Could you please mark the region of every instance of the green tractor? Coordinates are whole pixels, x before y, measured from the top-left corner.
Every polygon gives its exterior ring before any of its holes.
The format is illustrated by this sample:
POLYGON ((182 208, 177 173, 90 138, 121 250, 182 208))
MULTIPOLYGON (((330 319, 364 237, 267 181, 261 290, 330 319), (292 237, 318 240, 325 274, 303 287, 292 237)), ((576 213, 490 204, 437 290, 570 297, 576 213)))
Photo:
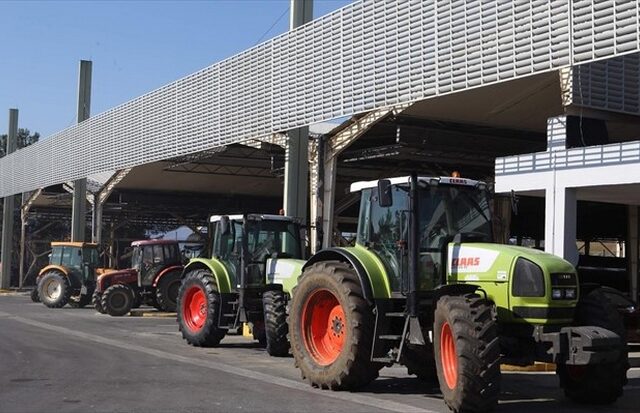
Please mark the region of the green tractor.
POLYGON ((98 267, 99 263, 99 258, 96 244, 80 242, 52 242, 49 264, 40 270, 36 282, 37 287, 31 295, 32 301, 40 301, 49 308, 59 308, 64 306, 68 303, 73 307, 83 307, 90 303, 96 281, 96 276, 107 270, 98 267))
POLYGON ((289 294, 302 268, 304 255, 300 225, 295 219, 277 215, 244 214, 240 215, 210 217, 214 228, 212 257, 191 259, 183 271, 182 283, 178 294, 177 319, 183 338, 193 346, 217 346, 229 329, 235 329, 248 322, 252 327, 254 338, 267 347, 268 353, 273 356, 287 356, 290 349, 287 334, 286 311, 289 294))
POLYGON ((492 227, 489 196, 485 183, 457 177, 420 177, 414 176, 355 183, 350 190, 362 192, 356 246, 321 250, 308 260, 292 294, 289 323, 292 352, 304 378, 314 386, 332 389, 356 389, 374 380, 383 366, 400 363, 419 378, 439 383, 445 403, 455 412, 479 412, 492 410, 498 402, 501 381, 500 362, 527 365, 539 361, 556 363, 560 384, 569 398, 578 402, 611 403, 621 395, 628 367, 628 355, 624 341, 624 328, 619 315, 597 287, 580 287, 574 266, 561 258, 532 249, 491 243, 492 227))

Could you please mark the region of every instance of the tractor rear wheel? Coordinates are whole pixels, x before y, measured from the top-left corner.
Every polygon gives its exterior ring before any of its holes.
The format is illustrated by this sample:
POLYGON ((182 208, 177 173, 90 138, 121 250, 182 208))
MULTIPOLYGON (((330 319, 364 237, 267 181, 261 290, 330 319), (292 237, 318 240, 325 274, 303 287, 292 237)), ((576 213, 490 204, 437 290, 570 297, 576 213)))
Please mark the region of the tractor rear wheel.
POLYGON ((102 306, 101 297, 102 299, 102 293, 99 292, 95 290, 92 296, 92 302, 96 311, 97 311, 102 314, 106 314, 106 312, 102 306))
POLYGON ((45 273, 41 278, 38 284, 38 294, 43 304, 50 308, 60 308, 67 304, 71 296, 72 290, 69 280, 65 275, 58 271, 53 270, 45 273))
POLYGON ((101 300, 101 304, 104 311, 111 316, 124 316, 131 310, 134 298, 133 297, 133 292, 130 287, 124 284, 116 284, 107 288, 102 295, 101 300))
POLYGON ((180 289, 181 275, 179 271, 172 271, 163 276, 158 283, 156 290, 156 300, 158 307, 157 307, 160 311, 171 312, 175 312, 176 310, 178 294, 180 289))
POLYGON ((495 312, 491 303, 476 294, 468 294, 461 296, 443 296, 438 300, 434 316, 434 350, 437 374, 444 400, 448 407, 455 412, 486 412, 494 409, 498 401, 500 382, 500 357, 499 342, 495 312))
POLYGON ((178 296, 177 315, 177 321, 183 337, 189 344, 201 347, 209 347, 218 345, 228 330, 219 328, 218 324, 220 307, 220 298, 215 280, 209 271, 202 269, 197 269, 187 273, 181 284, 178 296))
POLYGON ((31 290, 30 297, 33 303, 38 303, 40 302, 40 296, 39 298, 37 284, 33 290, 31 290))
POLYGON ((373 310, 363 297, 361 285, 353 268, 346 263, 335 261, 314 263, 304 271, 292 295, 291 310, 289 325, 292 351, 295 359, 296 366, 300 368, 302 376, 314 386, 336 390, 349 390, 364 386, 376 378, 382 364, 370 362, 375 320, 373 310))
POLYGON ((262 297, 265 326, 266 342, 267 351, 271 356, 278 357, 288 357, 290 345, 287 338, 288 330, 286 307, 286 297, 283 291, 272 290, 264 293, 262 297))
POLYGON ((582 366, 572 366, 558 363, 556 371, 560 380, 560 384, 568 398, 578 403, 601 404, 611 404, 623 394, 623 387, 627 382, 626 374, 629 368, 628 353, 626 342, 626 332, 622 318, 601 289, 597 288, 586 295, 579 301, 576 307, 575 320, 574 325, 579 326, 595 326, 607 329, 619 335, 622 341, 623 349, 618 359, 614 362, 582 366))

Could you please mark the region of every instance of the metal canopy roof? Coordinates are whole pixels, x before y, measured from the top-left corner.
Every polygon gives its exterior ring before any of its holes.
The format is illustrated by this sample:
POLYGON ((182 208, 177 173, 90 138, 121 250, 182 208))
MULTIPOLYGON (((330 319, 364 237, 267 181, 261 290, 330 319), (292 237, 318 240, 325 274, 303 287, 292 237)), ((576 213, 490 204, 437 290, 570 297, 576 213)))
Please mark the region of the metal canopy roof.
MULTIPOLYGON (((418 101, 553 71, 573 65, 634 53, 640 51, 640 3, 607 1, 537 2, 492 2, 384 1, 362 0, 301 27, 76 125, 0 160, 0 197, 81 178, 91 174, 128 168, 264 136, 321 121, 360 113, 379 108, 418 101)), ((629 69, 623 64, 618 71, 624 73, 629 69)), ((591 106, 599 99, 590 99, 587 103, 591 106)), ((638 95, 629 94, 632 102, 638 95)), ((638 106, 632 103, 621 108, 638 106)))

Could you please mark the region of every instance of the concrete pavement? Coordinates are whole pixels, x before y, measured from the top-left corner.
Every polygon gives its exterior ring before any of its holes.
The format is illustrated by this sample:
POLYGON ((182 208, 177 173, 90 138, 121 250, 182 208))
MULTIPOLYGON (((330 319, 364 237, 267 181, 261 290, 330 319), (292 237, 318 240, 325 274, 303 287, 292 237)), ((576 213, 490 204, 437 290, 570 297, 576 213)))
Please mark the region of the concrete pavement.
MULTIPOLYGON (((322 391, 312 388, 301 380, 292 358, 271 358, 258 345, 241 336, 227 336, 218 348, 201 349, 189 346, 180 338, 175 320, 167 318, 131 317, 116 318, 98 314, 92 309, 48 309, 41 304, 31 303, 27 296, 0 295, 0 412, 25 411, 93 411, 108 412, 131 411, 261 411, 338 411, 342 412, 401 411, 447 412, 437 390, 407 375, 403 366, 382 369, 380 378, 358 393, 322 391)), ((564 398, 553 373, 505 373, 503 377, 501 401, 497 412, 573 412, 603 411, 603 407, 576 406, 564 398)), ((604 408, 609 412, 636 412, 640 401, 640 369, 632 369, 626 393, 615 405, 604 408)))

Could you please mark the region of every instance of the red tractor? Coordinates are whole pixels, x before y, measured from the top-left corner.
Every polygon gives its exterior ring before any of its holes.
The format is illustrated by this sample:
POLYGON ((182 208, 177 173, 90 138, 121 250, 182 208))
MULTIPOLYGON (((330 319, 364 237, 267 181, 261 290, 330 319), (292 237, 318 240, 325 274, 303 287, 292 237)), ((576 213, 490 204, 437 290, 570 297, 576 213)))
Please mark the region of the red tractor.
POLYGON ((95 291, 93 295, 93 302, 97 311, 114 316, 122 316, 128 313, 131 309, 139 306, 143 302, 156 308, 161 311, 172 312, 176 311, 176 305, 183 267, 182 260, 177 241, 167 240, 147 240, 145 241, 135 241, 131 244, 133 248, 132 257, 132 268, 106 273, 98 277, 95 291))

